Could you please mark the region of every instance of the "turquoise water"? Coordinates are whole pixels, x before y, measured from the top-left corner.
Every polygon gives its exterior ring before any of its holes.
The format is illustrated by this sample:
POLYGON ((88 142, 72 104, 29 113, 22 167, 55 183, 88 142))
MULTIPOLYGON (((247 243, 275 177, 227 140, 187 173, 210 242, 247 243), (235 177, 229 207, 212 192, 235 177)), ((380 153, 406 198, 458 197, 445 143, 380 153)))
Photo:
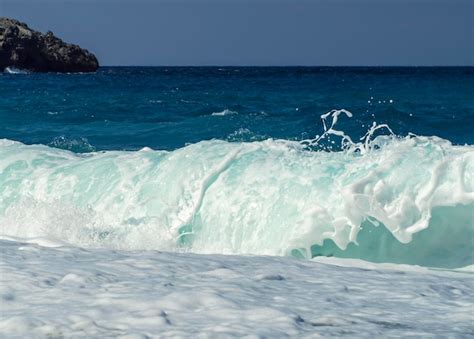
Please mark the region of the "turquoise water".
POLYGON ((0 74, 0 169, 0 226, 3 234, 18 237, 49 237, 79 246, 133 249, 154 249, 208 253, 291 255, 308 258, 319 255, 362 258, 369 261, 404 263, 443 267, 459 267, 473 264, 474 156, 472 127, 474 123, 474 68, 224 68, 102 68, 95 74, 0 74))

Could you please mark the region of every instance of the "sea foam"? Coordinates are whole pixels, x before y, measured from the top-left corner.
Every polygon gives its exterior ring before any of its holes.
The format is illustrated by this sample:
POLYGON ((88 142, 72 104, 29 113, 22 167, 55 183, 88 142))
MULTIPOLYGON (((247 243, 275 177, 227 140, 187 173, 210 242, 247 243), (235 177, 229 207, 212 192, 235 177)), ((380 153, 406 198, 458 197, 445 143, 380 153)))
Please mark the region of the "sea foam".
POLYGON ((234 115, 238 114, 238 112, 227 109, 223 109, 225 110, 218 112, 214 112, 210 115, 215 116, 223 116, 234 115))

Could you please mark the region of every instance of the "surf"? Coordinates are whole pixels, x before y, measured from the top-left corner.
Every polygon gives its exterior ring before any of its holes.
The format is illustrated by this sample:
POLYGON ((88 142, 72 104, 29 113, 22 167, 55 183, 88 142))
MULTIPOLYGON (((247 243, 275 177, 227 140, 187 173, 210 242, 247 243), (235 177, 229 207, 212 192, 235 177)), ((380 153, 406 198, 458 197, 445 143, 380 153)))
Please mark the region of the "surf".
POLYGON ((472 251, 474 198, 474 147, 469 145, 459 146, 441 138, 411 135, 404 137, 392 136, 388 126, 374 124, 360 141, 355 142, 335 127, 338 119, 350 112, 340 110, 323 116, 324 130, 321 136, 303 142, 270 139, 256 142, 228 142, 220 140, 203 141, 172 151, 158 151, 147 148, 137 151, 105 151, 80 154, 43 145, 28 145, 9 140, 0 140, 0 227, 2 235, 21 238, 47 238, 82 247, 123 249, 151 249, 203 253, 289 255, 305 258, 320 256, 350 257, 377 262, 389 262, 452 268, 468 266, 474 263, 472 251), (331 152, 323 145, 334 137, 341 139, 341 148, 331 152), (375 136, 384 128, 389 133, 375 136))

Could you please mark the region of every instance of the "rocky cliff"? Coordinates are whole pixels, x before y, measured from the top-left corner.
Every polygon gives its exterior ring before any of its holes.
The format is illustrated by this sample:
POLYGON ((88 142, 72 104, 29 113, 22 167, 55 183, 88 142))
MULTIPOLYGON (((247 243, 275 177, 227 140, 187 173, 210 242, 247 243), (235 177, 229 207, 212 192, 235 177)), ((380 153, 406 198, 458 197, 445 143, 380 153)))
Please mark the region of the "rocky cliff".
POLYGON ((95 72, 99 66, 97 59, 92 53, 75 45, 66 43, 55 36, 50 31, 45 34, 30 29, 26 24, 13 19, 5 18, 0 18, 0 73, 7 67, 12 67, 29 70, 35 72, 95 72))

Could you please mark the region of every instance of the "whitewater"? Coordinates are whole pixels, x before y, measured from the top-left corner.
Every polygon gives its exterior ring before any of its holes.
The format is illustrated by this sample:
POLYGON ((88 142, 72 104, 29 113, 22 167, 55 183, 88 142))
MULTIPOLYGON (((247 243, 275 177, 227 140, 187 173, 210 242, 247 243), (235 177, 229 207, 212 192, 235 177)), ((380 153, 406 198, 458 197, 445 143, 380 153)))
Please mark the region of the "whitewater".
POLYGON ((70 247, 44 239, 21 241, 1 240, 0 329, 3 337, 109 337, 132 338, 224 338, 237 336, 251 338, 300 337, 390 337, 411 336, 470 337, 474 335, 472 319, 473 305, 472 270, 436 270, 409 265, 372 264, 364 261, 335 259, 301 260, 286 257, 260 256, 205 255, 151 251, 132 251, 70 247))

